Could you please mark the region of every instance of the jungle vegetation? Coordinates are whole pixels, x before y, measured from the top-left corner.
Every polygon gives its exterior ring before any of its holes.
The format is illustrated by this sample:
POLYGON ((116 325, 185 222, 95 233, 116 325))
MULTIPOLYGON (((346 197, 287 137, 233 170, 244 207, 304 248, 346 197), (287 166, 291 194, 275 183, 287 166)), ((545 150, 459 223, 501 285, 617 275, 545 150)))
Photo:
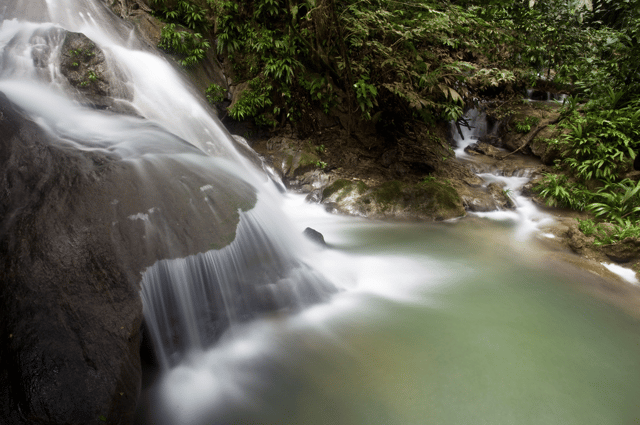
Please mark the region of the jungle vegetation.
MULTIPOLYGON (((534 86, 539 81, 571 94, 564 105, 559 125, 563 134, 553 141, 563 153, 553 173, 547 174, 537 191, 551 204, 591 212, 593 218, 582 222, 581 229, 602 244, 640 236, 640 182, 626 177, 640 146, 640 0, 594 0, 590 10, 579 0, 549 0, 533 2, 522 0, 155 0, 156 15, 166 22, 159 47, 175 54, 184 66, 192 66, 213 50, 230 64, 235 82, 243 83, 244 91, 226 112, 234 119, 253 119, 259 125, 275 128, 307 119, 310 111, 320 109, 329 114, 341 114, 348 127, 360 121, 371 121, 380 129, 406 129, 417 123, 429 125, 459 119, 470 104, 482 97, 498 97, 534 86)), ((225 89, 212 84, 206 94, 212 103, 223 101, 225 89)))

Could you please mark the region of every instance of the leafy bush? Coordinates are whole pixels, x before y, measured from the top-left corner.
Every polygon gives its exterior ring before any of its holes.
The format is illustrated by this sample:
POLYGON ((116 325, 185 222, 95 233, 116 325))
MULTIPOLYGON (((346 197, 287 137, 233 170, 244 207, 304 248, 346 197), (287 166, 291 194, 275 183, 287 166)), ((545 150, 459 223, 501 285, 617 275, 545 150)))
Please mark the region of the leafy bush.
POLYGON ((165 0, 153 0, 156 16, 167 23, 162 30, 158 47, 168 52, 180 56, 179 62, 184 66, 192 66, 204 59, 207 51, 210 47, 210 42, 202 35, 207 33, 211 27, 207 9, 185 0, 180 0, 175 3, 169 3, 165 0))
POLYGON ((304 77, 300 77, 298 81, 301 86, 308 92, 313 102, 314 101, 320 103, 322 110, 328 114, 331 109, 338 104, 338 97, 334 85, 329 82, 326 77, 319 76, 318 74, 308 74, 304 77))
POLYGON ((227 90, 215 83, 211 83, 204 92, 209 103, 213 105, 220 103, 224 101, 227 94, 227 90))
POLYGON ((176 2, 168 2, 165 0, 151 0, 156 7, 155 15, 160 19, 169 23, 176 23, 195 32, 207 32, 211 27, 211 23, 208 18, 208 10, 198 5, 185 0, 179 0, 176 2))
POLYGON ((578 218, 579 228, 586 236, 594 236, 594 244, 599 246, 612 244, 623 240, 629 237, 637 238, 640 237, 640 227, 637 222, 630 220, 625 220, 621 223, 605 226, 600 223, 596 223, 591 219, 582 220, 578 218))
POLYGON ((514 122, 515 130, 518 133, 528 133, 534 127, 539 123, 540 119, 541 118, 528 116, 523 120, 514 122))
POLYGON ((228 109, 229 114, 233 119, 242 120, 251 117, 255 117, 257 123, 263 125, 274 126, 278 123, 264 110, 273 105, 272 98, 272 93, 273 87, 265 80, 259 77, 255 77, 249 84, 249 88, 241 93, 237 102, 228 109))
POLYGON ((560 142, 566 149, 564 162, 568 165, 577 176, 585 180, 595 179, 608 180, 615 179, 629 164, 635 157, 635 153, 640 145, 639 139, 640 135, 640 110, 632 107, 628 107, 620 109, 595 109, 582 116, 573 119, 567 124, 571 131, 560 142))
POLYGON ((469 89, 464 83, 476 75, 474 82, 478 87, 493 86, 515 81, 514 73, 499 67, 476 70, 474 65, 461 59, 465 56, 480 54, 494 54, 494 42, 506 40, 503 31, 480 18, 477 12, 428 0, 419 0, 413 3, 385 2, 378 0, 335 2, 329 0, 280 2, 273 0, 257 0, 244 3, 225 1, 216 2, 218 53, 225 52, 232 62, 238 80, 249 81, 260 76, 279 94, 261 113, 268 113, 277 121, 298 119, 304 112, 304 105, 315 104, 327 112, 340 103, 351 119, 376 119, 384 115, 391 125, 402 128, 401 122, 447 120, 460 118, 469 89))
POLYGON ((205 40, 200 33, 193 33, 186 30, 180 30, 176 29, 176 24, 171 23, 164 26, 161 32, 161 38, 158 47, 170 53, 176 54, 180 57, 179 62, 184 66, 192 66, 204 59, 207 51, 210 47, 209 41, 205 40))
POLYGON ((584 210, 587 204, 593 196, 590 193, 584 186, 574 182, 569 182, 567 176, 560 174, 545 174, 544 179, 535 186, 534 190, 539 193, 542 197, 546 199, 548 205, 553 206, 566 207, 580 211, 584 210))
POLYGON ((592 202, 587 205, 586 209, 594 213, 595 216, 623 225, 628 220, 637 220, 640 215, 640 198, 639 194, 640 188, 640 182, 634 182, 628 179, 625 179, 619 182, 610 182, 600 189, 594 194, 594 199, 600 202, 592 202))

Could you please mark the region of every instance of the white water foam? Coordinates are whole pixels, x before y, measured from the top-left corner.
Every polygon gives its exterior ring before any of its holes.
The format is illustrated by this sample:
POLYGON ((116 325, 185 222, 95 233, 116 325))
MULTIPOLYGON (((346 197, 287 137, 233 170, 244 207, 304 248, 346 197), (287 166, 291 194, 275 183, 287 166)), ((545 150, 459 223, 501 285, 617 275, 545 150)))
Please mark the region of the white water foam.
POLYGON ((610 263, 600 263, 604 266, 609 270, 623 279, 628 282, 636 285, 640 284, 640 282, 637 277, 635 271, 631 269, 625 268, 616 264, 610 263))
MULTIPOLYGON (((530 179, 528 175, 514 176, 504 176, 491 173, 479 173, 478 176, 485 182, 485 186, 491 183, 498 183, 503 186, 506 194, 516 204, 514 209, 483 212, 471 212, 472 215, 497 221, 513 223, 516 227, 514 238, 518 241, 525 241, 542 227, 554 221, 550 215, 539 210, 530 199, 521 195, 521 189, 530 179)), ((470 124, 470 128, 461 127, 464 141, 460 136, 458 131, 454 129, 454 139, 457 144, 456 157, 473 163, 474 157, 463 150, 488 132, 488 127, 486 121, 486 114, 474 108, 468 111, 463 118, 470 124)))

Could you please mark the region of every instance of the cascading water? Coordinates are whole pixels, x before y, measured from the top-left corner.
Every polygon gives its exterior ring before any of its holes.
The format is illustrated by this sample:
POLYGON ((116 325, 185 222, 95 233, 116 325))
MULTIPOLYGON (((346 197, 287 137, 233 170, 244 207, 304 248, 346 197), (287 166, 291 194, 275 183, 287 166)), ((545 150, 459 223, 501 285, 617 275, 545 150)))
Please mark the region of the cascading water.
POLYGON ((472 144, 477 142, 480 137, 492 132, 493 129, 489 129, 485 112, 478 108, 470 108, 462 118, 462 124, 458 123, 452 123, 452 131, 454 142, 456 146, 455 153, 458 158, 470 159, 470 155, 466 153, 465 149, 472 144))
POLYGON ((157 358, 165 369, 175 365, 189 352, 205 349, 230 325, 265 311, 290 310, 325 299, 336 288, 299 259, 310 243, 292 233, 277 205, 277 190, 264 173, 236 151, 235 142, 169 63, 133 39, 133 30, 112 15, 103 5, 87 0, 17 1, 2 5, 0 35, 0 91, 49 134, 60 148, 104 154, 104 160, 120 171, 123 187, 115 187, 113 198, 101 202, 100 195, 91 200, 110 218, 114 243, 123 244, 124 262, 147 268, 142 277, 142 295, 147 325, 155 345, 157 358), (96 52, 66 48, 69 38, 82 38, 72 32, 84 33, 99 49, 101 72, 91 70, 93 77, 74 87, 62 64, 65 55, 75 55, 72 68, 80 68, 80 62, 96 56, 96 52), (85 88, 99 81, 109 84, 103 99, 87 94, 85 88))
MULTIPOLYGON (((498 130, 497 124, 489 125, 486 114, 481 108, 472 108, 463 115, 462 121, 464 125, 452 125, 453 140, 456 147, 455 151, 456 157, 469 163, 471 167, 484 182, 484 186, 494 183, 498 183, 513 201, 517 208, 485 212, 473 212, 474 215, 500 221, 510 221, 517 224, 516 237, 520 240, 525 240, 533 232, 552 222, 552 218, 538 209, 529 198, 522 196, 521 189, 529 180, 528 169, 519 169, 515 175, 504 175, 503 171, 496 167, 496 163, 478 163, 473 160, 474 156, 465 151, 472 145, 485 138, 495 136, 498 130)), ((554 235, 547 234, 550 238, 554 235)))
MULTIPOLYGON (((497 223, 477 216, 441 224, 389 223, 334 216, 294 195, 281 196, 265 176, 235 150, 233 140, 197 99, 171 66, 137 41, 130 29, 98 3, 87 0, 11 0, 0 5, 0 90, 37 122, 64 149, 101 154, 89 157, 124 178, 108 177, 105 193, 87 193, 87 204, 99 202, 93 214, 106 219, 113 242, 129 249, 122 260, 144 268, 143 295, 148 322, 164 371, 141 399, 139 424, 189 425, 251 423, 306 424, 452 424, 456 423, 537 424, 636 423, 640 417, 640 368, 636 359, 640 336, 638 319, 584 294, 580 288, 602 285, 600 279, 564 263, 519 235, 522 206, 508 220, 497 223), (84 33, 103 50, 122 82, 106 111, 91 109, 62 76, 56 61, 61 53, 64 30, 84 33), (321 231, 333 249, 322 249, 298 237, 308 225, 321 231), (302 309, 298 308, 321 298, 329 301, 302 309), (333 285, 346 289, 328 298, 333 285)), ((484 179, 503 179, 488 170, 479 170, 484 179)))

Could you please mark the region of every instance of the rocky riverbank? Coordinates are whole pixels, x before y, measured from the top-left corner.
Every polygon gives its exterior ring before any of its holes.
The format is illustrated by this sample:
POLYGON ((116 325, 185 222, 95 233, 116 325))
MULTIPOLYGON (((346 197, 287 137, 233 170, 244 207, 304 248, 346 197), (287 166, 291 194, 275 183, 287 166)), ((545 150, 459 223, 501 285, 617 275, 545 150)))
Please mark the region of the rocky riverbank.
MULTIPOLYGON (((332 211, 375 218, 392 219, 444 220, 464 216, 469 212, 479 212, 515 208, 508 193, 498 184, 485 184, 477 175, 478 168, 455 158, 451 141, 453 129, 445 124, 427 126, 413 121, 408 128, 400 129, 365 121, 354 121, 344 108, 337 107, 329 114, 319 111, 309 111, 304 122, 281 128, 274 134, 247 123, 238 123, 229 119, 223 111, 219 114, 231 132, 246 138, 251 146, 275 169, 290 190, 307 193, 310 202, 322 202, 332 211)), ((543 101, 553 97, 548 92, 554 86, 542 80, 527 95, 538 102, 526 102, 525 87, 516 82, 502 82, 482 93, 489 101, 491 126, 501 123, 500 132, 492 132, 468 150, 483 167, 507 176, 522 174, 525 168, 532 182, 524 187, 524 194, 530 197, 542 208, 557 217, 558 226, 550 231, 567 251, 596 263, 612 262, 636 271, 640 270, 640 242, 633 237, 607 246, 595 246, 593 237, 586 236, 579 230, 575 211, 548 208, 533 189, 542 175, 551 171, 555 160, 561 156, 557 146, 546 142, 560 134, 555 124, 559 117, 556 105, 543 101)), ((227 104, 236 102, 243 85, 230 77, 234 74, 229 64, 211 48, 203 61, 184 70, 195 86, 202 91, 212 82, 228 90, 227 104)), ((107 3, 117 15, 130 22, 141 38, 151 47, 157 46, 163 25, 152 13, 154 5, 145 0, 119 0, 107 3)), ((628 177, 637 182, 639 175, 632 173, 628 177)))
MULTIPOLYGON (((640 288, 614 273, 606 265, 612 265, 635 271, 640 270, 640 241, 632 238, 610 245, 594 245, 594 237, 580 232, 578 218, 587 218, 589 214, 548 206, 535 190, 538 181, 547 173, 553 172, 553 163, 559 156, 557 146, 547 141, 558 136, 560 131, 553 124, 559 120, 559 104, 531 102, 511 107, 508 118, 496 129, 465 149, 471 159, 461 159, 454 156, 453 128, 424 129, 424 133, 414 138, 423 142, 413 147, 413 156, 402 146, 386 150, 383 142, 362 146, 357 135, 348 136, 343 130, 329 128, 303 140, 285 135, 253 139, 252 146, 278 174, 290 190, 307 194, 308 201, 322 203, 329 211, 377 219, 389 219, 438 221, 464 217, 470 213, 500 210, 512 210, 516 207, 509 191, 498 183, 486 183, 477 173, 487 172, 502 176, 527 176, 529 180, 522 189, 522 194, 532 200, 541 210, 553 217, 553 223, 544 227, 545 237, 536 238, 555 255, 605 279, 588 287, 603 297, 611 300, 634 314, 640 314, 640 288), (536 122, 528 132, 516 131, 513 122, 536 122), (440 160, 433 160, 434 150, 439 150, 440 160)), ((629 177, 637 179, 639 173, 630 173, 629 177)))

